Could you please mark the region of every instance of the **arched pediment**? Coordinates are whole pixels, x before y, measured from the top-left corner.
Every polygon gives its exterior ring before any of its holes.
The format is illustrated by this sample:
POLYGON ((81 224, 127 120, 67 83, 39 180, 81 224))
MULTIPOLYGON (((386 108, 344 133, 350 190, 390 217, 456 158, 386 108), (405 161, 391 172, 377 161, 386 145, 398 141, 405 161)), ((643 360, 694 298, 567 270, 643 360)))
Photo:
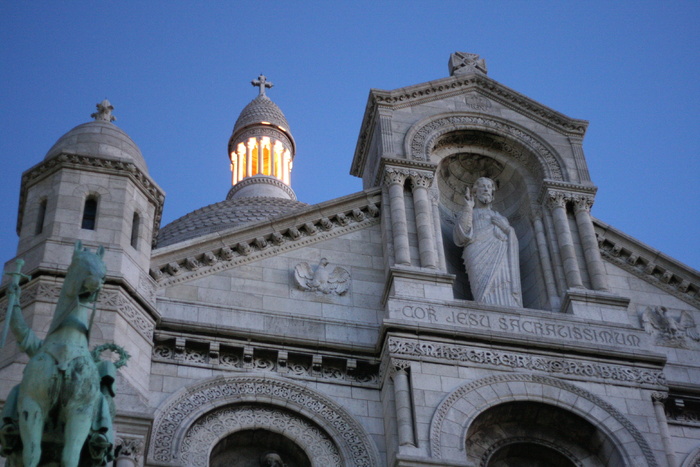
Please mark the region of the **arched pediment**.
MULTIPOLYGON (((341 406, 324 395, 299 384, 269 376, 238 376, 226 378, 219 377, 201 382, 178 391, 163 403, 156 413, 148 456, 150 461, 159 465, 181 465, 180 454, 188 434, 201 431, 198 427, 204 417, 226 414, 222 409, 242 404, 254 408, 256 403, 266 407, 280 407, 292 417, 317 428, 336 444, 343 465, 373 467, 379 465, 376 447, 362 426, 341 406)), ((220 433, 211 438, 213 443, 226 433, 220 433)))
POLYGON ((621 413, 611 405, 599 397, 572 384, 557 379, 536 375, 512 374, 492 376, 465 384, 452 391, 438 406, 431 421, 430 432, 431 455, 435 458, 453 461, 464 461, 467 455, 465 445, 468 429, 478 416, 490 408, 507 402, 518 401, 529 401, 545 403, 568 411, 582 418, 597 428, 607 437, 623 458, 625 465, 654 466, 658 465, 650 446, 636 427, 621 413))
POLYGON ((554 148, 537 135, 511 122, 491 116, 486 116, 481 114, 460 112, 435 115, 415 123, 407 133, 404 142, 404 152, 410 160, 430 162, 430 156, 437 141, 447 134, 467 130, 479 131, 499 136, 513 143, 505 146, 506 152, 510 156, 529 169, 533 176, 540 176, 544 179, 560 181, 570 181, 564 164, 554 148), (525 151, 518 150, 519 147, 525 148, 525 151))

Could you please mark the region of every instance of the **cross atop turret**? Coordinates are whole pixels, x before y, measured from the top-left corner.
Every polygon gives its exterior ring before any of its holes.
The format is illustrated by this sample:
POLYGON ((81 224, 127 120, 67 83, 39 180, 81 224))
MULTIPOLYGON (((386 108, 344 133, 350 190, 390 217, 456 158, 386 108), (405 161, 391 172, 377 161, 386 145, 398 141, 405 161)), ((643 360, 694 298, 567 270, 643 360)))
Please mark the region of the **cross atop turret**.
POLYGON ((250 81, 253 86, 259 87, 259 95, 261 96, 265 96, 265 88, 269 88, 273 87, 273 83, 267 81, 267 78, 262 74, 261 73, 257 80, 250 81))

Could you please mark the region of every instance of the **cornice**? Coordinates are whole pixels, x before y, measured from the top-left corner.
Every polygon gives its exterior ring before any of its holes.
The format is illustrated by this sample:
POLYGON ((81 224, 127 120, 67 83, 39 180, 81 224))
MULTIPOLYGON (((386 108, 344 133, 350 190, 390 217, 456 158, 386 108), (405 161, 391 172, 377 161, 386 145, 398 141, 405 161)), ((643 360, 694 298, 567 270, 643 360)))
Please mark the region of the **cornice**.
POLYGON ((149 176, 132 163, 119 160, 115 160, 64 152, 57 156, 41 162, 23 173, 21 183, 18 218, 16 229, 19 236, 22 222, 27 193, 29 187, 62 169, 66 168, 101 173, 111 175, 126 176, 136 185, 155 207, 152 242, 156 239, 160 225, 165 197, 165 193, 149 176))
POLYGON ((469 74, 443 78, 438 80, 392 90, 371 89, 362 123, 351 170, 351 175, 360 176, 368 151, 368 145, 375 127, 374 123, 380 107, 395 110, 461 95, 471 91, 477 91, 491 99, 548 127, 575 138, 582 138, 587 130, 588 121, 571 118, 544 105, 486 76, 478 74, 469 74))
POLYGON ((160 251, 154 251, 152 258, 151 276, 157 281, 159 287, 173 285, 219 272, 240 265, 303 247, 380 223, 379 208, 381 201, 381 189, 373 189, 310 207, 305 210, 297 211, 272 221, 233 229, 227 233, 216 233, 164 248, 160 251))
POLYGON ((593 185, 584 185, 548 179, 543 182, 539 197, 540 203, 547 198, 548 194, 553 193, 560 193, 567 199, 576 196, 582 196, 590 198, 594 197, 597 191, 597 187, 593 185))
POLYGON ((597 238, 602 256, 609 262, 682 300, 700 310, 700 273, 689 267, 629 236, 597 219, 593 219, 597 238))

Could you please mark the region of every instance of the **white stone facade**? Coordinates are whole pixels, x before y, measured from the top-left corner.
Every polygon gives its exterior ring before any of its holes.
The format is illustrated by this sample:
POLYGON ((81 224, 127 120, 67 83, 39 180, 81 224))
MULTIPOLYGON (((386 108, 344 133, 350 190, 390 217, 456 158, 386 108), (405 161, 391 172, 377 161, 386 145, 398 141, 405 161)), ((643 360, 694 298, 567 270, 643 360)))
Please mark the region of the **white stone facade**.
MULTIPOLYGON (((105 245, 108 275, 92 337, 93 343, 117 342, 133 356, 117 380, 117 466, 257 466, 272 451, 288 466, 513 466, 517 465, 626 466, 700 466, 700 458, 700 284, 700 274, 589 215, 596 194, 581 146, 588 122, 564 116, 488 78, 484 59, 461 52, 450 57, 450 77, 391 91, 371 90, 350 172, 364 180, 364 191, 311 206, 289 201, 293 191, 279 182, 235 203, 219 203, 170 225, 165 244, 156 243, 164 194, 147 173, 140 151, 127 145, 119 156, 85 153, 67 143, 24 174, 20 209, 18 257, 26 258, 31 281, 23 285, 22 306, 28 322, 40 334, 47 330, 75 238, 90 246, 105 245), (497 184, 493 208, 507 219, 517 238, 523 307, 473 302, 460 248, 452 242, 452 231, 464 204, 465 188, 483 175, 497 184), (82 206, 89 195, 99 196, 96 229, 81 229, 82 206), (226 224, 213 225, 217 209, 226 210, 226 224), (266 208, 253 211, 256 197, 265 198, 266 208), (46 210, 41 233, 36 226, 42 209, 46 210), (137 232, 131 218, 139 213, 137 232)), ((0 353, 0 401, 18 381, 26 359, 12 339, 0 353)), ((4 319, 6 302, 0 299, 0 319, 4 319)))

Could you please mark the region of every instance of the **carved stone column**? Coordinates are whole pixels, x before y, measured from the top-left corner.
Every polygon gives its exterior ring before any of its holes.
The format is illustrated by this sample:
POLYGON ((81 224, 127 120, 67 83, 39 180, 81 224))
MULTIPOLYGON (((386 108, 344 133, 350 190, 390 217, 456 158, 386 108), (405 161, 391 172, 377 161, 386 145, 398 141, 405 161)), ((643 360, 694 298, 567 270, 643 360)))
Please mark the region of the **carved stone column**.
POLYGON ((432 209, 435 240, 438 258, 438 266, 441 271, 446 271, 446 263, 440 216, 439 209, 439 192, 436 190, 430 192, 430 197, 432 209))
POLYGON ((545 285, 550 302, 550 306, 553 311, 559 309, 560 303, 559 293, 558 293, 554 274, 552 268, 552 264, 547 243, 542 220, 542 212, 538 209, 533 216, 533 221, 538 251, 545 281, 545 285))
POLYGON ((397 423, 399 446, 415 446, 409 382, 407 371, 408 365, 401 362, 392 361, 395 401, 397 416, 397 423))
POLYGON ((575 215, 590 279, 593 290, 609 291, 606 274, 595 233, 592 220, 590 216, 590 209, 593 203, 592 198, 585 196, 580 196, 575 199, 575 215))
POLYGON ((417 230, 420 259, 421 267, 434 269, 437 268, 437 260, 434 229, 428 190, 432 183, 433 179, 433 174, 428 172, 410 171, 410 177, 412 186, 417 230))
POLYGON ((122 437, 118 437, 115 442, 116 447, 115 452, 116 456, 114 463, 114 467, 137 467, 141 465, 141 461, 143 454, 143 440, 140 438, 122 437))
POLYGON ((549 192, 548 197, 549 205, 552 211, 557 239, 564 268, 567 286, 570 288, 583 288, 583 284, 575 251, 574 244, 568 221, 566 210, 567 199, 563 193, 553 192, 549 192))
POLYGON ((654 392, 652 395, 652 400, 654 405, 654 409, 663 443, 666 454, 667 462, 669 467, 676 467, 677 464, 670 434, 665 413, 665 402, 668 396, 664 393, 658 392, 654 392))
POLYGON ((404 183, 408 174, 407 170, 388 168, 384 174, 384 182, 388 187, 390 202, 391 223, 393 235, 395 262, 398 264, 407 265, 411 264, 404 196, 404 183))

